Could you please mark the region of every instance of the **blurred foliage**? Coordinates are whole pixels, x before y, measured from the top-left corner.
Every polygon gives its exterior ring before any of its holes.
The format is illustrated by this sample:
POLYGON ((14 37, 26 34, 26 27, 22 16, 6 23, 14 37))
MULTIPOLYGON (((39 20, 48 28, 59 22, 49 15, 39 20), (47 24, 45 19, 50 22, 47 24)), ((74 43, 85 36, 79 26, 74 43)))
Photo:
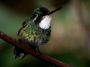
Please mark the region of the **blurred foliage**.
MULTIPOLYGON (((84 41, 85 33, 80 25, 76 20, 76 14, 72 14, 74 13, 74 10, 70 4, 68 4, 64 6, 64 8, 60 11, 59 11, 52 15, 53 20, 52 21, 52 34, 50 42, 46 45, 41 46, 41 48, 42 52, 46 54, 54 57, 64 62, 65 63, 70 64, 74 67, 90 67, 90 59, 88 59, 87 54, 86 56, 83 50, 84 41)), ((44 6, 51 10, 52 10, 61 5, 61 3, 65 1, 65 0, 32 0, 0 0, 0 31, 2 31, 11 36, 14 38, 17 38, 16 34, 21 25, 22 22, 29 16, 30 16, 33 10, 34 9, 41 6, 44 6)), ((1 40, 0 41, 0 67, 43 67, 53 67, 53 66, 46 63, 35 58, 30 55, 21 60, 17 59, 14 58, 13 49, 14 48, 5 42, 1 40)), ((90 0, 81 0, 85 8, 84 10, 86 11, 87 15, 85 15, 87 20, 86 20, 89 24, 90 18, 90 0)))

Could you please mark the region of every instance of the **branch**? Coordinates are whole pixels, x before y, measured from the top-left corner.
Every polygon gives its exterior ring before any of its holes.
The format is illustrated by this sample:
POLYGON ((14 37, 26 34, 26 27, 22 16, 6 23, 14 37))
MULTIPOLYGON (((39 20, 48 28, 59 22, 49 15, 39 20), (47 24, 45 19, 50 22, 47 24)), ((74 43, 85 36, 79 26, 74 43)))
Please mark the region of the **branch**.
POLYGON ((7 35, 2 32, 0 32, 0 38, 10 44, 20 49, 24 52, 28 54, 30 54, 35 57, 43 61, 48 62, 48 63, 53 65, 57 67, 72 67, 69 65, 65 64, 62 62, 51 57, 50 56, 42 55, 37 52, 36 52, 32 49, 25 46, 24 45, 23 43, 19 43, 14 39, 11 37, 7 35))

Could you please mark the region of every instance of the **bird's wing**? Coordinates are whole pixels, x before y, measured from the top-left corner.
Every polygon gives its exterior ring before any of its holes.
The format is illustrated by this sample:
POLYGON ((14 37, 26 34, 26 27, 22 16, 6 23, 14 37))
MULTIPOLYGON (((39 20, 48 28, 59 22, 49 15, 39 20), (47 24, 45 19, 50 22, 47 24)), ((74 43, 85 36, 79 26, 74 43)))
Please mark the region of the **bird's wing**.
POLYGON ((34 40, 35 37, 36 39, 36 29, 35 22, 34 24, 32 19, 29 19, 27 20, 22 23, 22 26, 19 30, 17 35, 19 40, 20 39, 25 40, 29 42, 34 40))
POLYGON ((21 31, 25 30, 25 28, 32 22, 29 22, 33 19, 31 18, 33 17, 29 18, 22 23, 22 25, 18 31, 17 35, 19 35, 21 31))

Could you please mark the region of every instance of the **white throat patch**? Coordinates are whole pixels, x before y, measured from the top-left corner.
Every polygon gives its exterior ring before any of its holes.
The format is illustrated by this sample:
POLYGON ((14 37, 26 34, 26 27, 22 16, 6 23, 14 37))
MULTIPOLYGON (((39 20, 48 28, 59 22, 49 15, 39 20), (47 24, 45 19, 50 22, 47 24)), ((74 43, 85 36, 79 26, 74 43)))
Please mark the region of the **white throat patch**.
POLYGON ((46 15, 46 17, 45 15, 39 24, 40 28, 44 29, 48 29, 50 27, 51 23, 51 17, 48 15, 46 15))

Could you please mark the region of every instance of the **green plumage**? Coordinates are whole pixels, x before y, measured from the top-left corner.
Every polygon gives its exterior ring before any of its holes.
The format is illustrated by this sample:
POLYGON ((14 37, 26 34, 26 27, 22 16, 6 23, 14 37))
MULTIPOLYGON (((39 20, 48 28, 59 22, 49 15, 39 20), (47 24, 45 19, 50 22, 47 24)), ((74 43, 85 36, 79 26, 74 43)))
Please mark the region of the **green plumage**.
POLYGON ((46 30, 40 28, 38 24, 36 24, 32 21, 31 20, 25 23, 26 24, 27 24, 24 28, 23 25, 21 28, 23 29, 20 29, 18 35, 18 39, 21 40, 19 39, 23 40, 24 43, 24 40, 28 42, 29 43, 34 43, 30 45, 36 44, 34 45, 41 45, 45 43, 49 40, 51 30, 50 29, 50 28, 46 30), (28 24, 28 23, 29 23, 30 24, 28 24))
POLYGON ((18 35, 18 39, 24 39, 28 41, 29 42, 34 41, 35 38, 37 38, 36 30, 37 30, 34 23, 30 23, 30 25, 28 25, 24 28, 22 28, 22 31, 21 29, 18 35))

